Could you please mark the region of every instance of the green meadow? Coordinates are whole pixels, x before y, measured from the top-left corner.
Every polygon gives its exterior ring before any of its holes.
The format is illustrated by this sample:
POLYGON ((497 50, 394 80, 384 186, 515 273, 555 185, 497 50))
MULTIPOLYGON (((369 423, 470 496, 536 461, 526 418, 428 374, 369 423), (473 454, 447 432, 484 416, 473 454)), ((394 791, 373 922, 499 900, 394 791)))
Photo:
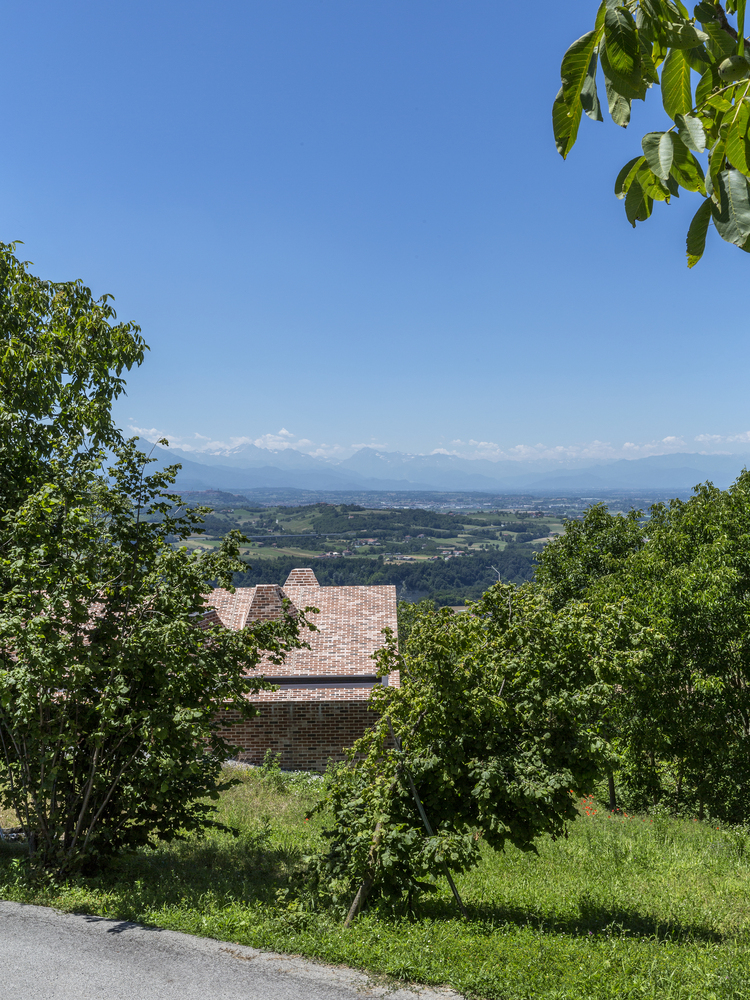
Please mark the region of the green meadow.
POLYGON ((285 775, 272 770, 239 770, 239 784, 222 796, 217 816, 237 832, 214 832, 123 856, 99 874, 60 883, 29 885, 24 878, 22 845, 0 845, 0 896, 157 926, 361 968, 380 981, 449 985, 468 997, 501 1000, 611 1000, 623 998, 686 1000, 738 1000, 750 997, 750 832, 661 815, 611 815, 592 799, 584 801, 566 839, 538 841, 538 856, 511 848, 500 854, 487 851, 481 867, 456 880, 470 919, 460 918, 446 884, 434 897, 422 897, 414 914, 383 910, 367 911, 346 931, 339 911, 308 912, 294 904, 294 879, 306 854, 319 848, 325 816, 306 817, 320 795, 322 779, 307 774, 285 775))

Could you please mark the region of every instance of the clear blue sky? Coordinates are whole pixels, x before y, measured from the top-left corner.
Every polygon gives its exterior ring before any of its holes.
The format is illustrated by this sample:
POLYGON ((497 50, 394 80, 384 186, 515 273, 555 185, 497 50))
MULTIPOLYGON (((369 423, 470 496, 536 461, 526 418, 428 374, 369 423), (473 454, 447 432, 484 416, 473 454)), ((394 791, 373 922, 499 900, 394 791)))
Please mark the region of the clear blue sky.
POLYGON ((428 452, 435 448, 496 455, 520 445, 585 449, 596 441, 644 455, 666 437, 681 438, 685 450, 750 448, 727 440, 748 430, 748 257, 711 234, 706 258, 691 272, 685 267, 684 234, 699 199, 687 195, 633 231, 611 190, 617 170, 639 150, 641 134, 662 122, 659 90, 652 91, 627 131, 583 120, 579 143, 564 164, 551 141, 550 114, 563 50, 594 23, 596 0, 523 4, 484 0, 155 0, 122 3, 17 1, 3 7, 2 240, 20 239, 36 273, 55 279, 82 278, 97 293, 112 292, 120 317, 139 322, 152 351, 117 412, 122 424, 167 432, 175 443, 242 438, 269 441, 282 428, 306 450, 345 454, 352 445, 373 442, 394 450, 428 452))

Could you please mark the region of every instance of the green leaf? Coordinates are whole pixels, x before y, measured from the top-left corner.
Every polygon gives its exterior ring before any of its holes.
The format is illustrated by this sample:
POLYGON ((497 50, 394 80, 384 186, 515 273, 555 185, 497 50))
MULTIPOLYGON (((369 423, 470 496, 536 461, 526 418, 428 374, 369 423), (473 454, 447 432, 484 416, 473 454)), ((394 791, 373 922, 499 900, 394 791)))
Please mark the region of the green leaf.
POLYGON ((644 192, 638 180, 634 180, 631 184, 625 200, 625 209, 628 220, 635 229, 636 221, 645 221, 651 214, 653 202, 644 192))
POLYGON ((652 200, 669 202, 671 196, 671 192, 654 171, 645 163, 638 171, 635 180, 640 186, 644 195, 652 200))
POLYGON ((715 65, 710 65, 703 73, 696 88, 695 97, 696 106, 700 107, 709 97, 714 90, 722 86, 722 82, 718 73, 718 67, 715 65))
POLYGON ((588 72, 584 81, 580 96, 580 101, 584 111, 591 120, 602 122, 603 118, 596 85, 596 76, 598 61, 598 57, 595 51, 591 57, 588 72))
POLYGON ((674 120, 676 115, 680 114, 685 115, 692 109, 691 71, 683 52, 678 49, 671 49, 663 65, 661 81, 663 105, 669 117, 674 120))
POLYGON ((657 30, 654 24, 651 14, 644 4, 640 4, 635 15, 636 25, 641 43, 645 42, 652 43, 656 40, 657 30))
POLYGON ((724 164, 726 149, 726 138, 725 129, 709 152, 708 173, 706 184, 708 194, 713 195, 714 183, 715 179, 724 168, 724 164))
POLYGON ((608 101, 608 106, 610 114, 614 123, 624 128, 629 124, 631 112, 631 100, 622 96, 614 90, 609 80, 605 77, 605 85, 608 101))
POLYGON ((678 0, 662 0, 663 5, 667 11, 670 11, 679 18, 682 17, 686 22, 691 18, 686 7, 678 0))
POLYGON ((711 209, 715 227, 723 239, 738 246, 743 247, 750 236, 750 186, 746 177, 736 169, 729 169, 719 173, 716 179, 717 191, 720 195, 721 203, 720 207, 716 205, 715 201, 711 199, 711 209))
POLYGON ((678 24, 666 22, 662 24, 663 33, 670 48, 674 48, 686 50, 693 49, 709 41, 709 35, 705 32, 699 30, 689 23, 683 22, 678 24))
POLYGON ((701 205, 692 220, 688 232, 686 241, 688 268, 692 268, 701 258, 704 252, 708 227, 711 217, 711 201, 708 197, 701 205))
POLYGON ((669 177, 673 159, 674 135, 670 132, 652 132, 646 134, 642 140, 642 147, 650 168, 657 177, 664 181, 669 177))
POLYGON ((667 55, 669 50, 665 43, 663 46, 657 39, 652 48, 651 56, 654 66, 658 68, 663 62, 667 55))
POLYGON ((599 47, 599 56, 605 80, 616 93, 630 101, 637 99, 644 100, 648 85, 641 79, 640 71, 629 77, 619 72, 610 59, 609 48, 603 37, 599 47))
POLYGON ((561 67, 562 94, 569 111, 575 111, 585 82, 589 73, 591 61, 598 39, 598 34, 595 29, 588 32, 573 43, 564 54, 561 67))
POLYGON ((705 102, 705 107, 720 112, 720 115, 731 109, 733 106, 734 89, 719 92, 708 97, 705 102))
POLYGON ((562 87, 557 95, 553 104, 552 119, 556 148, 564 160, 575 142, 582 113, 582 107, 579 100, 577 109, 570 113, 563 98, 562 87))
POLYGON ((702 21, 702 25, 704 30, 709 37, 709 41, 707 47, 709 51, 713 56, 719 62, 736 51, 737 45, 734 39, 715 21, 702 21))
POLYGON ((635 21, 630 13, 625 8, 620 7, 615 9, 608 9, 605 14, 605 35, 608 58, 613 69, 625 78, 635 77, 640 74, 640 49, 635 21))
POLYGON ((680 138, 686 147, 696 152, 703 153, 706 148, 706 137, 703 125, 699 118, 691 115, 678 115, 675 120, 678 127, 678 133, 680 138))
POLYGON ((746 175, 750 172, 748 157, 748 145, 747 136, 750 117, 750 105, 747 100, 739 100, 731 112, 725 115, 723 122, 729 122, 726 134, 726 156, 732 165, 746 175))
POLYGON ((638 11, 638 18, 639 30, 642 22, 644 28, 653 36, 660 36, 662 33, 663 25, 667 20, 665 13, 659 0, 641 0, 638 11))
POLYGON ((679 141, 672 131, 663 134, 659 143, 658 150, 658 157, 661 168, 661 172, 656 174, 663 180, 666 181, 670 174, 672 165, 675 155, 675 144, 679 141))
POLYGON ((653 46, 641 36, 639 36, 641 61, 641 75, 643 79, 651 84, 659 84, 660 81, 656 66, 652 56, 653 46))
POLYGON ((670 173, 682 187, 691 192, 698 192, 705 195, 705 179, 701 165, 694 156, 678 138, 673 144, 673 160, 670 173))
POLYGON ((640 156, 632 159, 623 167, 619 173, 615 183, 615 195, 620 200, 624 199, 632 182, 641 166, 646 162, 645 156, 640 156))
POLYGON ((718 21, 718 12, 715 3, 710 0, 702 0, 694 8, 694 17, 703 24, 710 22, 718 21))
POLYGON ((702 45, 695 48, 684 50, 686 59, 692 70, 702 76, 708 66, 713 65, 713 60, 706 50, 705 46, 702 45))

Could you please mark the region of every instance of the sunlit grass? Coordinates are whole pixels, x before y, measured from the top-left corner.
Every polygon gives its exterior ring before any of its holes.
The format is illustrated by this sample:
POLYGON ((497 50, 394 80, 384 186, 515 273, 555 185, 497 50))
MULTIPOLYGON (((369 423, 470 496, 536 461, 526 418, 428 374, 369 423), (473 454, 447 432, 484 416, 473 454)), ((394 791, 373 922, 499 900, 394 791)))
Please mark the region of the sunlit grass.
POLYGON ((0 854, 0 891, 4 896, 146 923, 361 967, 380 975, 434 984, 447 983, 469 996, 508 1000, 613 1000, 623 998, 746 1000, 750 995, 750 835, 746 832, 662 817, 612 817, 588 804, 566 839, 539 841, 539 856, 510 849, 500 855, 486 850, 481 867, 456 880, 470 915, 468 923, 459 918, 446 885, 434 898, 423 899, 415 915, 367 912, 345 932, 340 913, 305 913, 281 905, 276 898, 304 856, 321 845, 321 817, 305 818, 315 799, 320 780, 302 775, 285 788, 283 777, 244 771, 239 785, 221 798, 219 817, 240 830, 239 837, 219 832, 123 857, 98 878, 80 878, 63 886, 28 887, 9 864, 20 850, 6 847, 0 854))
POLYGON ((0 804, 0 828, 15 827, 17 824, 17 820, 14 812, 3 808, 0 804))

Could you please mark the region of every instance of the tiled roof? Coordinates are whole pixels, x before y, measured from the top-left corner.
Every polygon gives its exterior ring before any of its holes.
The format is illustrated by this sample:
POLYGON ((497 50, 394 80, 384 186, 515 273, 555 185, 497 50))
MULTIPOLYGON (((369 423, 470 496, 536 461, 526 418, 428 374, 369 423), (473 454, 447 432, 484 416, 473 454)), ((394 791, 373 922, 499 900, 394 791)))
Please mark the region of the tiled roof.
POLYGON ((222 625, 232 630, 237 631, 245 626, 250 605, 255 594, 255 587, 249 588, 237 588, 233 594, 222 588, 215 588, 207 597, 207 603, 213 607, 222 625))
MULTIPOLYGON (((376 679, 372 654, 384 644, 383 628, 389 627, 396 633, 396 587, 391 586, 320 587, 311 569, 293 570, 283 589, 274 585, 262 585, 256 588, 237 588, 234 595, 217 587, 207 598, 223 626, 237 630, 258 620, 277 616, 281 613, 283 597, 287 597, 298 610, 311 606, 319 610, 307 615, 317 628, 316 632, 303 631, 302 636, 311 648, 291 651, 282 665, 263 664, 259 672, 272 681, 278 678, 284 686, 281 691, 253 696, 254 701, 366 700, 376 679)), ((395 674, 389 678, 388 683, 399 684, 395 674)))
POLYGON ((282 667, 276 669, 280 674, 301 675, 311 674, 324 675, 374 674, 375 665, 370 656, 385 643, 382 631, 386 626, 396 632, 396 586, 311 587, 285 587, 285 593, 299 610, 309 606, 319 609, 319 613, 311 613, 308 618, 317 626, 318 632, 305 634, 305 640, 311 645, 309 650, 301 649, 293 652, 282 667))

